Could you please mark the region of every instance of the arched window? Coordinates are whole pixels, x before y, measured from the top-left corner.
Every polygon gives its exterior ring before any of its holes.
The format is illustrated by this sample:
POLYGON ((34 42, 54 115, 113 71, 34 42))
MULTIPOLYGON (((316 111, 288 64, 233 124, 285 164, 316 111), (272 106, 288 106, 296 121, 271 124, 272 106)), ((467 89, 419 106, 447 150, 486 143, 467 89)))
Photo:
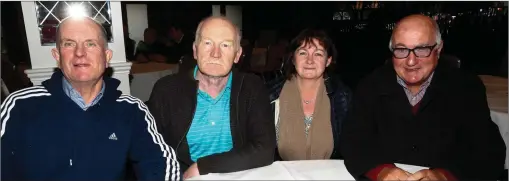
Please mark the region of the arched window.
POLYGON ((108 39, 110 43, 113 42, 111 27, 112 23, 111 21, 110 6, 109 1, 36 1, 36 11, 38 23, 39 30, 41 39, 41 44, 44 46, 54 45, 56 38, 56 28, 61 21, 66 18, 70 16, 87 16, 92 18, 103 25, 108 35, 108 39))

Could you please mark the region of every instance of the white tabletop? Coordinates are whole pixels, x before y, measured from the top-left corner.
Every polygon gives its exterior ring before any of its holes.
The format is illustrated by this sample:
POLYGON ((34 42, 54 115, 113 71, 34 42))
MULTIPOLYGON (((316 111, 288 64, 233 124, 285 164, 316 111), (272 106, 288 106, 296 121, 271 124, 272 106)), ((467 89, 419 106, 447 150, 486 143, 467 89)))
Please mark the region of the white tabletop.
POLYGON ((491 110, 498 112, 504 113, 508 114, 508 79, 506 78, 488 75, 481 75, 478 77, 480 77, 484 84, 486 88, 486 93, 488 104, 491 110))
MULTIPOLYGON (((189 180, 355 180, 349 173, 344 165, 343 160, 310 160, 308 161, 285 161, 275 162, 268 166, 237 172, 221 174, 213 173, 192 178, 189 180)), ((509 145, 509 116, 507 112, 507 84, 508 82, 506 78, 494 77, 495 76, 480 75, 487 90, 488 103, 490 107, 492 120, 499 126, 500 132, 506 144, 509 145)), ((399 167, 412 173, 427 167, 423 167, 401 164, 395 164, 399 167)), ((506 169, 509 164, 509 157, 506 157, 506 169)), ((506 153, 509 155, 509 148, 506 153)))
MULTIPOLYGON (((498 125, 500 133, 502 136, 506 145, 506 155, 509 155, 509 126, 508 103, 508 79, 506 78, 488 75, 479 75, 484 84, 486 88, 486 95, 489 107, 490 107, 492 121, 498 125)), ((509 164, 509 157, 506 156, 505 165, 506 169, 509 164)))
MULTIPOLYGON (((150 71, 137 71, 143 73, 132 73, 133 77, 132 81, 130 85, 131 91, 131 95, 138 98, 143 101, 148 101, 154 85, 159 79, 167 75, 174 74, 178 72, 179 67, 174 65, 170 69, 160 70, 154 69, 157 71, 148 72, 150 71)), ((162 67, 165 68, 167 67, 162 67)))
MULTIPOLYGON (((347 170, 342 160, 307 160, 305 161, 278 161, 268 166, 237 172, 220 174, 214 173, 203 175, 189 179, 190 180, 354 180, 354 179, 347 170)), ((414 173, 419 170, 427 168, 425 167, 413 166, 411 165, 397 164, 395 165, 411 173, 414 173)))

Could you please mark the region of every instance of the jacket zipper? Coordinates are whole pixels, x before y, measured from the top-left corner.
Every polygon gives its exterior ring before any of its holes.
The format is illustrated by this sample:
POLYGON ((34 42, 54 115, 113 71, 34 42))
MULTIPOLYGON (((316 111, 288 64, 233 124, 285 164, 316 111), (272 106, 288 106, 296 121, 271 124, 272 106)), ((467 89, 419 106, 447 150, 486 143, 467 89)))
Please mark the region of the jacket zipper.
MULTIPOLYGON (((72 155, 70 159, 69 160, 69 167, 73 167, 73 158, 75 158, 76 152, 75 154, 76 150, 76 144, 74 143, 77 141, 73 141, 75 142, 72 144, 72 155)), ((100 105, 100 103, 95 104, 97 105, 91 106, 89 107, 84 110, 83 109, 84 114, 88 114, 86 113, 90 112, 90 109, 98 105, 100 105)), ((73 138, 76 138, 74 135, 73 138)))
MULTIPOLYGON (((192 112, 193 114, 191 121, 191 122, 188 126, 186 130, 184 135, 183 135, 178 143, 176 148, 176 152, 177 152, 179 147, 183 140, 186 136, 188 134, 188 130, 189 131, 192 124, 192 120, 194 120, 195 113, 197 105, 196 105, 195 105, 192 112)), ((199 89, 198 84, 199 84, 197 80, 196 84, 197 84, 196 94, 198 94, 199 89)), ((177 153, 177 158, 180 160, 182 160, 178 155, 177 153)), ((197 100, 196 103, 197 104, 197 100)))
MULTIPOLYGON (((70 159, 69 160, 69 167, 73 167, 73 158, 75 158, 76 152, 75 154, 76 150, 76 141, 73 141, 72 148, 72 155, 70 159)), ((88 111, 93 107, 97 105, 96 103, 96 105, 88 107, 85 109, 83 111, 84 114, 88 114, 86 113, 91 111, 88 111)), ((74 135, 73 137, 75 140, 76 136, 76 135, 74 135)), ((74 132, 73 132, 74 134, 76 133, 74 132)), ((81 107, 80 108, 81 110, 81 107)))
MULTIPOLYGON (((73 141, 72 141, 73 143, 71 144, 72 148, 72 154, 69 160, 69 167, 73 167, 73 159, 75 156, 75 151, 76 147, 75 149, 76 136, 76 132, 74 130, 73 132, 73 141)), ((73 125, 73 129, 75 129, 76 125, 73 125)))
MULTIPOLYGON (((75 150, 76 144, 75 146, 76 140, 76 131, 72 131, 74 132, 71 134, 73 134, 72 139, 73 140, 71 145, 72 147, 72 152, 71 156, 69 160, 69 167, 73 167, 73 158, 75 158, 75 150)), ((71 128, 76 129, 76 123, 73 123, 73 127, 71 128)), ((85 112, 86 112, 86 110, 82 110, 85 112)))

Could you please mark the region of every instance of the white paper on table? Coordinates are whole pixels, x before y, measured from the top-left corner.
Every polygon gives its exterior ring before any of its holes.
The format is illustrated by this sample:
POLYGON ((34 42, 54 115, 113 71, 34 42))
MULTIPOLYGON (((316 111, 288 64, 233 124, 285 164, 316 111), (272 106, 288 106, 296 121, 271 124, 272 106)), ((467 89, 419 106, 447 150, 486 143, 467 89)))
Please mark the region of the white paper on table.
POLYGON ((278 162, 274 162, 274 163, 268 166, 242 171, 222 174, 220 173, 211 173, 206 175, 202 175, 198 177, 191 178, 188 180, 294 180, 291 174, 278 162))
MULTIPOLYGON (((291 161, 275 162, 268 166, 242 171, 237 172, 220 174, 218 173, 212 173, 188 179, 191 180, 354 180, 353 176, 348 171, 344 165, 343 160, 303 160, 299 161, 291 161)), ((396 166, 411 173, 414 173, 423 169, 429 169, 426 167, 417 166, 395 163, 396 166)))
MULTIPOLYGON (((499 112, 495 111, 490 111, 492 120, 499 128, 500 133, 504 141, 507 148, 506 149, 506 155, 508 155, 509 155, 509 115, 506 113, 499 112)), ((509 165, 509 157, 507 156, 506 157, 505 164, 504 168, 507 169, 509 165)))
POLYGON ((402 169, 408 172, 413 174, 414 173, 423 169, 429 169, 429 167, 425 167, 419 166, 410 165, 395 163, 395 164, 397 167, 402 169))
POLYGON ((343 160, 326 160, 328 161, 322 160, 305 160, 300 161, 291 161, 283 162, 283 166, 285 167, 295 180, 354 180, 354 178, 348 171, 344 165, 343 160))

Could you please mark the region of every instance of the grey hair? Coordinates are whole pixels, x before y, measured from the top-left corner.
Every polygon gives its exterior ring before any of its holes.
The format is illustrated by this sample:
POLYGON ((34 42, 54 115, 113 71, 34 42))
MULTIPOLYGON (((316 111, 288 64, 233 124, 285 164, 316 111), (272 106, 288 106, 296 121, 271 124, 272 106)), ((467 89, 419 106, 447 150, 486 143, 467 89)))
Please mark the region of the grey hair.
MULTIPOLYGON (((435 20, 431 19, 432 23, 433 27, 434 25, 435 33, 435 40, 437 45, 440 45, 442 43, 442 39, 439 25, 438 24, 435 20)), ((391 35, 391 37, 389 43, 389 49, 392 51, 394 47, 392 46, 393 44, 392 39, 393 41, 393 37, 394 31, 391 35)))
MULTIPOLYGON (((104 45, 106 49, 108 48, 108 44, 107 35, 106 29, 100 23, 93 19, 87 16, 83 17, 81 17, 92 21, 93 23, 99 27, 100 27, 100 36, 103 41, 104 41, 104 45)), ((60 34, 60 29, 61 25, 69 19, 73 18, 71 16, 64 19, 57 25, 56 32, 56 46, 58 47, 60 44, 61 39, 60 34)))
POLYGON ((242 38, 241 33, 239 27, 234 24, 230 19, 226 17, 221 15, 222 16, 213 15, 215 16, 210 16, 202 20, 199 24, 196 31, 195 36, 195 40, 193 44, 196 45, 201 41, 201 34, 204 23, 210 20, 217 19, 225 21, 229 23, 235 28, 236 36, 235 45, 235 49, 238 50, 240 46, 240 42, 242 38))

